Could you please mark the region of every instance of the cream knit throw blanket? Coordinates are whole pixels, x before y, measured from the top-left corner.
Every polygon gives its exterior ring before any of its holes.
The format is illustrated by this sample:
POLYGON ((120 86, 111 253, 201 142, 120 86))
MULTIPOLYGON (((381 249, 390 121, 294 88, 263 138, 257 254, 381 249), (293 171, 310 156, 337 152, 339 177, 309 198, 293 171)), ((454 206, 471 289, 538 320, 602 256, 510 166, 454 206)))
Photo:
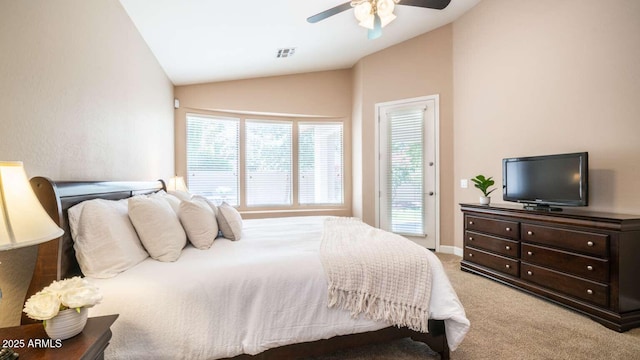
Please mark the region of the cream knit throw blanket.
POLYGON ((404 326, 414 330, 426 333, 428 329, 429 304, 431 288, 431 273, 426 254, 426 249, 401 236, 372 227, 355 218, 327 218, 324 225, 320 253, 321 259, 328 281, 329 307, 336 307, 351 311, 353 317, 363 314, 369 319, 384 320, 397 326, 404 326))

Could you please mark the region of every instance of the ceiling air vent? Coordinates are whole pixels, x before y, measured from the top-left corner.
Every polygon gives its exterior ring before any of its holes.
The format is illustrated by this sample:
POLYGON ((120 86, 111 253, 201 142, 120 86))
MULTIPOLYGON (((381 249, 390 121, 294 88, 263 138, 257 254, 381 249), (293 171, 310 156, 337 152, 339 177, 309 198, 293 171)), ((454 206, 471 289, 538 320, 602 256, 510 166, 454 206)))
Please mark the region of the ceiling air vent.
POLYGON ((293 56, 295 52, 296 48, 283 48, 278 49, 276 58, 285 58, 293 56))

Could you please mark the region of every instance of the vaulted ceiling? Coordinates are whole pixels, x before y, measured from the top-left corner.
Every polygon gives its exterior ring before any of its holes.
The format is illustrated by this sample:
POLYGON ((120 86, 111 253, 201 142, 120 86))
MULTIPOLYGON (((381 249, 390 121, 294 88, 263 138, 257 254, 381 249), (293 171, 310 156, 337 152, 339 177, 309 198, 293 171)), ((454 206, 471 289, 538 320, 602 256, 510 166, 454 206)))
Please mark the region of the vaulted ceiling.
POLYGON ((452 22, 478 3, 481 0, 453 0, 443 11, 397 4, 394 12, 397 18, 385 27, 380 38, 373 40, 367 39, 367 29, 359 26, 351 9, 314 24, 306 22, 308 17, 345 2, 345 0, 225 0, 119 0, 125 9, 172 82, 179 85, 348 68, 365 56, 452 22), (295 48, 293 56, 277 58, 278 50, 295 48))

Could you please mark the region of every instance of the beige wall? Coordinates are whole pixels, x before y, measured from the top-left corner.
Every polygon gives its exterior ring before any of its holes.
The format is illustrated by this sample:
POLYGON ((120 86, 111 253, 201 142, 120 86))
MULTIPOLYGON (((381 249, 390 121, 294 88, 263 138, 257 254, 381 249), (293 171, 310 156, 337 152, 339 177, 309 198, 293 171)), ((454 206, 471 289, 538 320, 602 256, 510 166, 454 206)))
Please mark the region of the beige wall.
POLYGON ((354 101, 354 132, 361 143, 354 153, 362 156, 354 156, 354 183, 357 179, 359 184, 354 184, 354 189, 362 189, 361 194, 354 191, 354 216, 360 217, 369 224, 375 224, 375 169, 376 163, 375 140, 375 104, 390 101, 439 94, 440 104, 440 143, 438 164, 440 172, 440 224, 441 228, 440 239, 442 245, 453 245, 453 188, 452 184, 453 168, 453 113, 452 26, 448 25, 363 58, 355 65, 354 86, 354 93, 361 95, 354 101))
MULTIPOLYGON (((454 59, 455 137, 454 146, 455 182, 481 173, 494 176, 498 184, 502 182, 501 159, 507 157, 582 151, 588 151, 590 170, 589 208, 602 211, 640 214, 640 99, 640 2, 635 0, 600 1, 596 0, 535 1, 521 0, 484 0, 454 24, 454 59)), ((456 186, 455 202, 478 202, 479 191, 473 188, 461 189, 456 186)), ((459 209, 455 209, 455 245, 462 248, 462 220, 459 209)), ((503 202, 499 189, 493 196, 493 202, 503 202)))
MULTIPOLYGON (((331 214, 351 216, 351 133, 352 73, 349 69, 280 76, 183 86, 176 86, 175 95, 180 101, 180 108, 175 111, 175 130, 176 170, 178 175, 185 176, 186 172, 186 114, 191 113, 227 115, 254 113, 259 117, 291 116, 300 118, 311 117, 320 121, 344 121, 345 183, 345 205, 341 211, 331 214)), ((243 211, 243 217, 258 217, 263 215, 243 211)), ((286 216, 305 214, 287 212, 279 214, 286 216)), ((268 216, 277 216, 278 214, 272 213, 268 216)))
MULTIPOLYGON (((32 1, 2 1, 0 19, 0 160, 22 160, 28 176, 42 175, 58 180, 151 180, 170 177, 174 170, 173 125, 173 87, 117 0, 88 1, 76 0, 32 1)), ((24 297, 33 270, 35 247, 0 253, 0 286, 4 294, 0 307, 0 326, 18 325, 24 297)))

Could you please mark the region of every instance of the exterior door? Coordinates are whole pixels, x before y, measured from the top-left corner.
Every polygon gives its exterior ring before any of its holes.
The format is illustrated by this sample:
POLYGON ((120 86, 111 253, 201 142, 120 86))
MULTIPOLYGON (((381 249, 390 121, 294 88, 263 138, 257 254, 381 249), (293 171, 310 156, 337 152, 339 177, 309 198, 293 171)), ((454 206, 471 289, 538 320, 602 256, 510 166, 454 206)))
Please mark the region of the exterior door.
POLYGON ((403 235, 430 249, 438 249, 437 182, 436 146, 437 136, 438 96, 431 96, 379 104, 376 107, 378 118, 378 148, 379 152, 378 175, 378 226, 382 229, 403 235))

